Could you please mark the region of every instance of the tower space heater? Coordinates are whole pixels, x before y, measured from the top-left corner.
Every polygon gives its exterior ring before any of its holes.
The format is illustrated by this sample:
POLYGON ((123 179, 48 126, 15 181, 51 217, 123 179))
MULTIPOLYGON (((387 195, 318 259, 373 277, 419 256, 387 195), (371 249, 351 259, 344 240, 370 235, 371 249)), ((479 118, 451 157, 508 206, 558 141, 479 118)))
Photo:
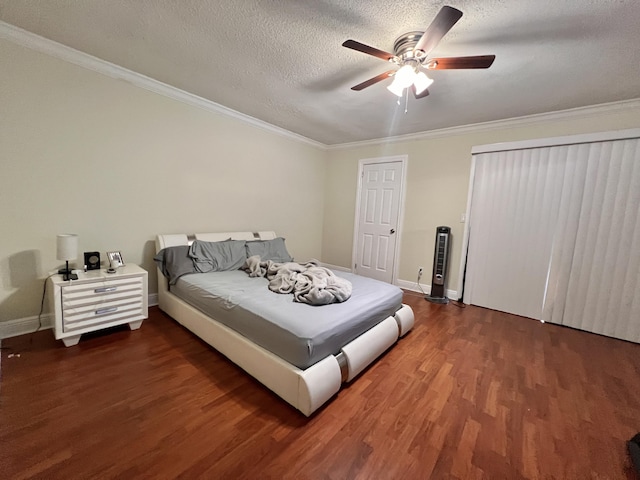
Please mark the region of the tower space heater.
POLYGON ((432 278, 430 295, 425 296, 425 299, 433 303, 445 304, 449 301, 446 295, 446 285, 451 233, 450 227, 444 226, 440 226, 436 228, 436 234, 432 278))

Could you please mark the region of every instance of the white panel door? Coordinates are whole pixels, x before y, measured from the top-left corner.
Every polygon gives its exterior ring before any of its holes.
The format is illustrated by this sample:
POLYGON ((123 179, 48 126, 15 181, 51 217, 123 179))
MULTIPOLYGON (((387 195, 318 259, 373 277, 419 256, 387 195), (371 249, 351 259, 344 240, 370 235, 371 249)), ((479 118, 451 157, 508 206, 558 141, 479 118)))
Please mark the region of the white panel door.
POLYGON ((392 284, 393 278, 399 212, 401 204, 400 200, 401 194, 403 163, 399 161, 395 162, 363 164, 357 231, 355 273, 392 284))

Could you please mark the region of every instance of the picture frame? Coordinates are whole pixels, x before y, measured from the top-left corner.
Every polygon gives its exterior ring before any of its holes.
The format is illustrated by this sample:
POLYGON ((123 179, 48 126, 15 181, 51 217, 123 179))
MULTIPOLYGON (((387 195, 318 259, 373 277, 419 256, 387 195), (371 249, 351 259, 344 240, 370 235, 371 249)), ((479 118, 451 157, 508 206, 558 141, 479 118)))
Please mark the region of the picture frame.
POLYGON ((118 262, 119 266, 124 266, 125 264, 122 255, 120 251, 113 251, 109 252, 106 252, 107 257, 109 262, 109 266, 115 265, 114 264, 114 262, 118 262))

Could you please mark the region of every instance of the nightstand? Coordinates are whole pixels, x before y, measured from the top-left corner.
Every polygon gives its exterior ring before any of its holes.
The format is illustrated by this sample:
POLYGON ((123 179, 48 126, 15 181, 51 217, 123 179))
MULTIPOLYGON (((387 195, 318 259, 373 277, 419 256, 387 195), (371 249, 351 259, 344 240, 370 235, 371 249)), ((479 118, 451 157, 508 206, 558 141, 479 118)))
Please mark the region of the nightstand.
POLYGON ((127 323, 132 331, 141 327, 142 321, 148 317, 148 273, 137 265, 127 265, 119 268, 117 273, 110 274, 104 269, 78 273, 78 280, 64 281, 62 275, 54 275, 49 278, 50 286, 50 299, 54 318, 54 331, 56 339, 61 339, 67 347, 77 345, 82 334, 105 328, 127 323))

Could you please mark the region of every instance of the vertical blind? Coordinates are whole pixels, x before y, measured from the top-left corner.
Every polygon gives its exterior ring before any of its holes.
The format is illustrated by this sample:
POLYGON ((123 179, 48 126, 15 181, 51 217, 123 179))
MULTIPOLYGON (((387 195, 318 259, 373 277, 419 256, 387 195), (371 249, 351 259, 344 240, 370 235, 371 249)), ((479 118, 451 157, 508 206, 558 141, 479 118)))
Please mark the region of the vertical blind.
POLYGON ((637 137, 610 140, 501 150, 474 154, 475 172, 469 219, 468 257, 464 301, 468 303, 633 341, 640 342, 640 141, 637 137))

